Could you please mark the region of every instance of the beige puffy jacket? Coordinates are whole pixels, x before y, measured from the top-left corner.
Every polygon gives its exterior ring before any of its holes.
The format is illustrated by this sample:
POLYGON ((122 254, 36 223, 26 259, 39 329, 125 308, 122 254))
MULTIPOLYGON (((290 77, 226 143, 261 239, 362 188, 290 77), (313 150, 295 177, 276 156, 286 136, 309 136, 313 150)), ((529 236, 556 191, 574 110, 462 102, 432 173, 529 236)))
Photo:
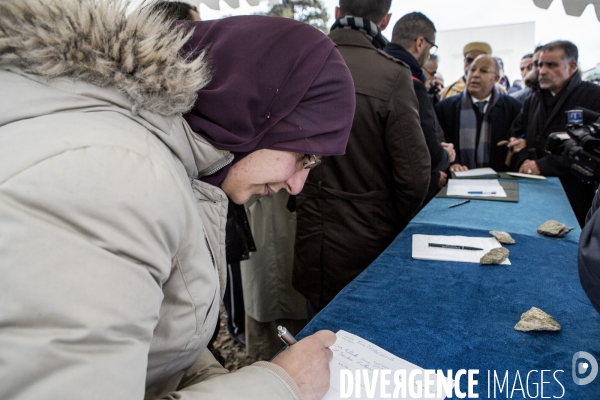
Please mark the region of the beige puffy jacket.
POLYGON ((224 287, 224 233, 227 198, 221 190, 195 179, 231 161, 231 154, 216 150, 193 132, 179 114, 195 101, 195 92, 208 81, 202 60, 189 64, 177 58, 177 49, 183 39, 169 25, 135 12, 124 18, 123 8, 109 6, 110 2, 55 0, 50 7, 37 0, 3 0, 0 4, 0 235, 0 396, 1 400, 22 399, 297 399, 300 391, 287 373, 274 364, 262 362, 228 374, 205 349, 217 321, 220 297, 224 287), (139 49, 147 37, 163 39, 152 51, 167 52, 151 59, 139 49), (135 77, 127 68, 127 57, 131 57, 138 71, 135 77), (91 52, 81 47, 81 38, 96 47, 91 52))

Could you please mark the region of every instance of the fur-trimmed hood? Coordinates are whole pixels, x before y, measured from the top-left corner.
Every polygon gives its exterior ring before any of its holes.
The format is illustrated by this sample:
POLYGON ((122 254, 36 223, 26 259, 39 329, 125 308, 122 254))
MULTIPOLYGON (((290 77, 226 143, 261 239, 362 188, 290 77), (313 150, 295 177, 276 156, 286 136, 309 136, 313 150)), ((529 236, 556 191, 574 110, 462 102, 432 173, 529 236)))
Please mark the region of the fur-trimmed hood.
POLYGON ((135 107, 164 115, 172 115, 189 110, 195 102, 198 91, 210 81, 210 71, 203 54, 194 60, 184 60, 178 52, 188 38, 183 27, 174 26, 159 15, 149 11, 149 2, 132 11, 129 0, 1 0, 0 5, 0 66, 14 66, 26 72, 50 79, 64 77, 80 80, 100 86, 113 85, 130 99, 135 107))

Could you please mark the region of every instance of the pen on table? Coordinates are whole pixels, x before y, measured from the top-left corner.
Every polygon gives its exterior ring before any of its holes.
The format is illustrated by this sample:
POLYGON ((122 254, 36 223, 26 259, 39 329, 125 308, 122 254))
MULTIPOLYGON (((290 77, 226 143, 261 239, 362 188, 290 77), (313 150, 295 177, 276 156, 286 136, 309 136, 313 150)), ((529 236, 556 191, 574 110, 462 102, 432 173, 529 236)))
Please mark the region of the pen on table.
POLYGON ((450 205, 448 208, 451 208, 459 206, 470 202, 470 200, 466 200, 464 201, 450 205))
POLYGON ((476 191, 468 191, 468 194, 478 194, 491 195, 495 195, 496 193, 497 192, 492 192, 476 191))
POLYGON ((296 340, 294 337, 286 328, 282 326, 278 326, 278 335, 281 340, 288 346, 290 346, 298 342, 296 340))
POLYGON ((429 243, 429 247, 433 247, 444 248, 453 249, 472 250, 484 250, 481 248, 474 247, 468 246, 457 245, 443 244, 433 243, 429 243))

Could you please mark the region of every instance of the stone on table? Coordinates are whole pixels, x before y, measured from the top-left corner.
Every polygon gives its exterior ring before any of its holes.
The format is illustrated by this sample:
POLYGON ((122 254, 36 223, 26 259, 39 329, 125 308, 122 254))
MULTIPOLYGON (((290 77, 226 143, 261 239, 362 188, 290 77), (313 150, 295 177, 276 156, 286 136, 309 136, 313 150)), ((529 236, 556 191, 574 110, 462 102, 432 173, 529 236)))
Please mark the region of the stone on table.
POLYGON ((575 228, 569 228, 564 224, 554 220, 548 220, 537 228, 537 232, 543 235, 553 237, 557 237, 561 238, 575 228))
POLYGON ((505 248, 501 247, 499 248, 495 248, 491 250, 487 253, 482 256, 480 260, 480 264, 488 265, 493 264, 499 264, 506 260, 509 254, 509 250, 505 248))
POLYGON ((507 244, 514 244, 515 240, 511 237, 509 233, 502 231, 489 231, 489 233, 497 239, 500 243, 507 244))
POLYGON ((526 332, 531 331, 558 331, 561 329, 561 325, 551 316, 540 309, 536 307, 533 307, 521 315, 521 320, 515 325, 514 329, 520 331, 526 332))

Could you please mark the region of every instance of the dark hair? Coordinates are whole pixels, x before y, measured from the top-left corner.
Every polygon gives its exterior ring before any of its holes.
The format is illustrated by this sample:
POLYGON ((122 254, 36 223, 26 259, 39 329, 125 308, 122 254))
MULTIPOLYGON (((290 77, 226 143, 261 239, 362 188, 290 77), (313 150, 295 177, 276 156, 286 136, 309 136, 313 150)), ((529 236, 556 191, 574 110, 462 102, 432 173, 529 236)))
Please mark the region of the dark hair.
POLYGON ((388 12, 391 6, 391 0, 340 0, 340 12, 341 16, 353 16, 365 18, 375 23, 379 23, 388 12))
POLYGON ((434 24, 430 19, 420 12, 412 12, 401 17, 396 23, 393 29, 392 36, 392 42, 406 48, 411 47, 414 40, 421 36, 433 41, 436 31, 434 24))
POLYGON ((192 20, 192 16, 189 11, 192 10, 198 12, 197 8, 191 5, 184 2, 176 1, 159 1, 152 6, 152 12, 160 12, 164 14, 165 19, 174 21, 177 20, 192 20))
POLYGON ((523 56, 521 60, 528 58, 532 58, 533 57, 533 53, 527 53, 527 54, 523 56))
POLYGON ((563 59, 567 60, 568 62, 573 61, 578 62, 578 49, 576 45, 569 41, 563 40, 559 40, 561 41, 556 41, 546 44, 543 48, 544 51, 553 51, 558 49, 563 50, 564 54, 563 59))
POLYGON ((533 54, 534 54, 542 50, 544 50, 542 49, 546 46, 544 45, 538 45, 534 50, 533 54))

